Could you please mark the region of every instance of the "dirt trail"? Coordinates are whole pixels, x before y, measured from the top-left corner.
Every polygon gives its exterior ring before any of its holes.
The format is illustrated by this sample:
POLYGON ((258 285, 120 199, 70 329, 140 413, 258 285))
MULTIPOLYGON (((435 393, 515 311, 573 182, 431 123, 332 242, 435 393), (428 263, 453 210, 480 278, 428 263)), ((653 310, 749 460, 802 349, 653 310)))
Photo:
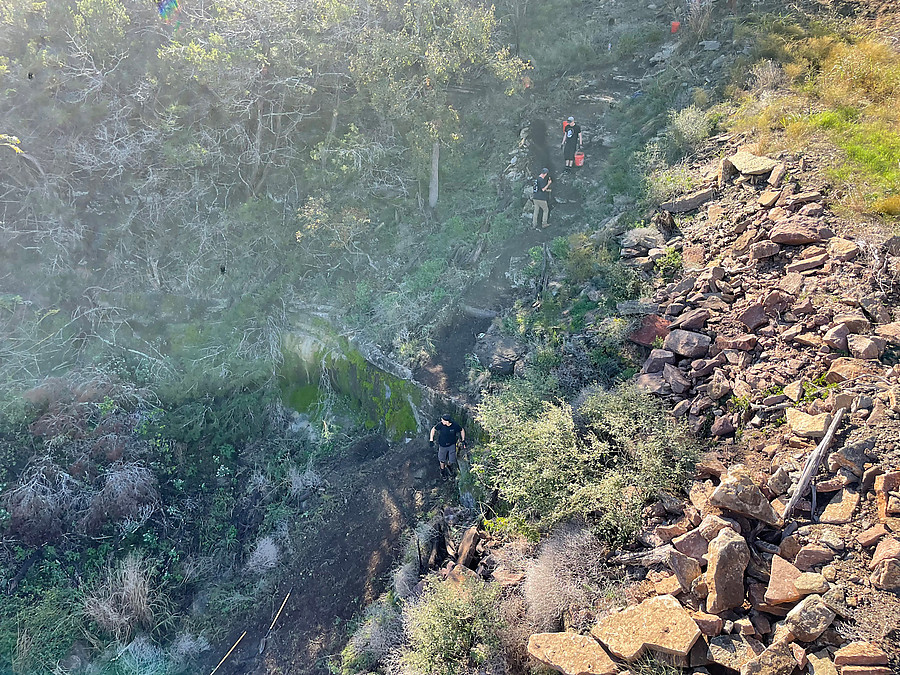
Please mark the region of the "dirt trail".
POLYGON ((426 442, 418 440, 395 446, 379 458, 367 461, 349 457, 331 471, 328 477, 332 484, 325 496, 332 504, 317 527, 301 540, 293 542, 297 557, 290 563, 295 576, 287 576, 273 596, 272 607, 260 612, 243 624, 234 626, 231 633, 209 657, 208 673, 244 630, 249 631, 238 647, 218 672, 224 675, 286 673, 294 675, 316 675, 328 673, 325 658, 339 652, 346 637, 345 624, 384 591, 387 581, 386 576, 403 544, 403 531, 418 522, 435 503, 450 496, 440 489, 439 474, 426 442), (292 594, 263 653, 259 654, 260 642, 285 594, 292 588, 292 594))
MULTIPOLYGON (((533 134, 537 132, 539 140, 530 145, 529 166, 536 172, 546 165, 554 179, 554 197, 562 202, 551 207, 550 227, 539 231, 530 227, 505 241, 495 256, 490 273, 470 287, 462 298, 460 305, 500 313, 523 293, 511 284, 509 274, 511 261, 528 255, 530 249, 583 228, 581 204, 573 196, 568 187, 576 173, 565 174, 560 142, 562 114, 552 121, 539 117, 532 120, 530 126, 533 134)), ((491 318, 475 318, 459 310, 437 329, 434 335, 434 349, 432 358, 415 372, 416 380, 436 391, 446 394, 458 393, 467 381, 466 355, 472 352, 478 336, 490 326, 491 318)), ((608 150, 598 140, 585 148, 587 160, 584 166, 575 171, 591 180, 601 180, 608 163, 608 150)), ((589 133, 591 124, 582 121, 597 119, 605 104, 590 102, 579 102, 566 109, 565 116, 574 115, 589 133)), ((623 98, 637 91, 637 86, 609 76, 597 83, 596 92, 623 98)), ((604 132, 615 135, 618 129, 605 125, 604 132)))

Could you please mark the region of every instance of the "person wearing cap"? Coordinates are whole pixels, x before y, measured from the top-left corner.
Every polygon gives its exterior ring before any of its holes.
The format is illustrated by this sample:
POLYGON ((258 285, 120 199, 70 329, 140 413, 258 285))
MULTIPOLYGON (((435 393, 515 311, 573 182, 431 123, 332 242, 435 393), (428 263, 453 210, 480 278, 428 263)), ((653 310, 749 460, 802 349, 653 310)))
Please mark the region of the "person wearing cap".
POLYGON ((577 147, 580 147, 583 143, 581 127, 577 124, 574 117, 570 116, 564 126, 564 131, 562 140, 560 144, 564 152, 565 167, 568 169, 574 166, 575 155, 577 147))
POLYGON ((544 222, 540 227, 545 228, 549 226, 549 205, 550 187, 553 181, 549 176, 549 169, 545 167, 541 169, 539 176, 534 181, 532 192, 532 198, 534 206, 533 217, 533 227, 538 228, 541 220, 544 222))
POLYGON ((461 442, 464 449, 466 444, 464 428, 455 422, 449 414, 443 414, 438 424, 434 425, 430 432, 429 446, 434 447, 436 436, 438 447, 438 458, 440 466, 442 480, 448 480, 453 474, 453 467, 457 461, 456 444, 458 438, 461 442))

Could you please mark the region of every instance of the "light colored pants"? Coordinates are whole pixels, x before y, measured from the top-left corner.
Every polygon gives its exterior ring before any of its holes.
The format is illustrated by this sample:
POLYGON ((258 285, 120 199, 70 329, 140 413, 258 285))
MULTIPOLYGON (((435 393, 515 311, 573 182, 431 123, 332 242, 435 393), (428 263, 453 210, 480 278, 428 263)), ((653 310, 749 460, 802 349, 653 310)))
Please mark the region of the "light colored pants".
POLYGON ((534 206, 533 217, 533 226, 538 228, 539 222, 539 214, 543 213, 542 217, 543 221, 541 224, 542 226, 547 224, 549 217, 549 208, 547 200, 540 200, 534 199, 533 202, 534 206))

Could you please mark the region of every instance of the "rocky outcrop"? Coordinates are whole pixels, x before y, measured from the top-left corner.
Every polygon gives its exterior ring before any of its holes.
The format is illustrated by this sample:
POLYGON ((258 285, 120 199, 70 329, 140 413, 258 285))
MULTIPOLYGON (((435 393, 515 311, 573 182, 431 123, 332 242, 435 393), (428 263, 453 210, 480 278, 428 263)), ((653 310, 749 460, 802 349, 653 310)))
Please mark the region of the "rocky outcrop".
POLYGON ((620 670, 603 648, 591 637, 567 632, 563 633, 543 633, 531 635, 527 645, 528 654, 551 669, 566 675, 615 675, 620 670))
POLYGON ((662 595, 646 600, 638 605, 619 612, 614 612, 599 620, 591 632, 612 654, 629 662, 635 661, 648 649, 659 653, 686 657, 701 634, 698 626, 675 598, 669 595, 662 595))

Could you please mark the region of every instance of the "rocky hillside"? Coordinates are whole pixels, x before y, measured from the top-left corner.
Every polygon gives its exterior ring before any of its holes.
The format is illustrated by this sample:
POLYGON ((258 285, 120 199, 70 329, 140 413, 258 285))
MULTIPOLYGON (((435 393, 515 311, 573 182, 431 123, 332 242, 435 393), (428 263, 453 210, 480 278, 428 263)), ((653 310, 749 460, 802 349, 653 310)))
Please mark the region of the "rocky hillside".
MULTIPOLYGON (((691 168, 703 181, 699 191, 668 203, 652 217, 652 225, 621 233, 622 255, 657 286, 652 301, 620 309, 644 312, 629 340, 645 348, 646 358, 635 385, 663 399, 709 446, 684 497, 672 497, 644 509, 644 526, 633 548, 610 553, 604 560, 619 578, 632 580, 625 605, 566 621, 569 631, 530 634, 526 649, 531 661, 569 675, 647 672, 647 656, 687 672, 753 675, 888 675, 900 669, 900 458, 896 443, 900 422, 900 368, 896 364, 900 333, 895 281, 900 269, 900 239, 834 215, 812 160, 801 156, 757 157, 739 136, 724 135, 708 148, 710 159, 691 168), (653 275, 656 260, 680 252, 684 269, 670 284, 653 275)), ((445 566, 447 584, 477 575, 513 590, 526 579, 525 569, 511 564, 508 549, 474 526, 463 534, 456 561, 445 566)))

